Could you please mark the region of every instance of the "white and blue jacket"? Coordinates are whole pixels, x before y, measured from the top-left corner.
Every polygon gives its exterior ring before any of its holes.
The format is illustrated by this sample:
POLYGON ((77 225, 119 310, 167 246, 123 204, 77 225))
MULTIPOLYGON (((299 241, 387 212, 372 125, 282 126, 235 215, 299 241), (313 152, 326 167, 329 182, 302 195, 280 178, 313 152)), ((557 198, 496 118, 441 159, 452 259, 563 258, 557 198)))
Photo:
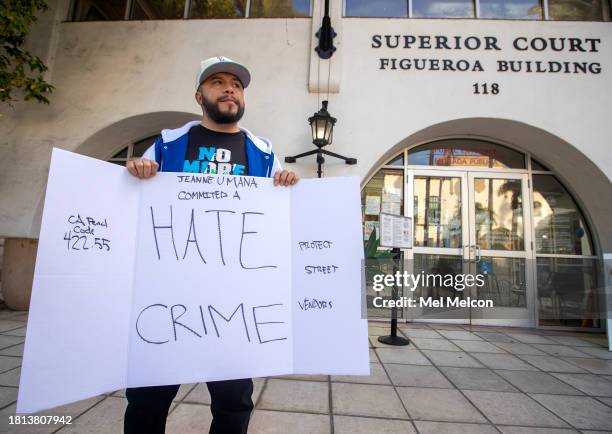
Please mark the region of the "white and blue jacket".
MULTIPOLYGON (((166 129, 162 130, 161 135, 149 149, 144 153, 143 158, 154 160, 160 165, 159 171, 164 172, 183 172, 184 163, 186 152, 188 145, 188 133, 191 128, 201 123, 201 121, 197 120, 189 122, 181 127, 176 129, 166 129)), ((279 170, 283 169, 278 159, 271 150, 272 146, 269 140, 255 136, 249 131, 242 127, 240 128, 246 135, 246 151, 248 166, 248 176, 267 177, 271 177, 279 170)))

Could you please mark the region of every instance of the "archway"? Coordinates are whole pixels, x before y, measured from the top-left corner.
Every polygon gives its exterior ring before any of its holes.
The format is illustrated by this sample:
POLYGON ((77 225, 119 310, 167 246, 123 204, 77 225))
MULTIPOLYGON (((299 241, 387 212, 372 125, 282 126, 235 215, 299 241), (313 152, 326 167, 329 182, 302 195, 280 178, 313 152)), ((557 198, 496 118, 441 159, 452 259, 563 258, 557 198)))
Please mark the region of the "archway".
MULTIPOLYGON (((376 216, 367 215, 378 202, 382 212, 401 213, 413 219, 414 245, 404 256, 414 260, 412 267, 420 270, 439 267, 441 262, 453 265, 456 273, 477 267, 489 269, 489 279, 493 279, 486 291, 502 308, 488 318, 490 324, 600 328, 606 311, 600 258, 609 241, 609 231, 605 230, 608 203, 602 206, 600 197, 610 197, 612 191, 609 180, 587 157, 562 139, 535 127, 509 120, 479 118, 454 120, 429 127, 404 139, 384 154, 363 182, 364 236, 376 226, 376 216), (385 199, 398 194, 402 195, 402 203, 385 203, 385 199), (491 154, 508 160, 492 164, 491 154), (443 210, 443 202, 453 203, 456 208, 443 210), (593 242, 586 222, 583 216, 587 217, 593 233, 593 242), (379 199, 375 197, 377 187, 382 188, 379 199), (396 192, 384 192, 387 185, 396 192), (442 221, 444 214, 449 214, 447 223, 442 221), (437 233, 437 238, 431 239, 431 232, 437 233), (479 147, 486 150, 478 155, 479 147), (499 202, 495 211, 493 201, 499 202)), ((469 315, 472 324, 473 314, 470 310, 469 315)))

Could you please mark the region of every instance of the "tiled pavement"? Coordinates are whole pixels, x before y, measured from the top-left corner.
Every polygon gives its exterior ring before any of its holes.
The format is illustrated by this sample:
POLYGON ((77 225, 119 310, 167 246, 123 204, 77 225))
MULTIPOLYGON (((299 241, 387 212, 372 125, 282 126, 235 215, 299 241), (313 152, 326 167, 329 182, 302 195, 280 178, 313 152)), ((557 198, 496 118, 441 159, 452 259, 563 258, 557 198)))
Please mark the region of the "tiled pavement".
MULTIPOLYGON (((476 327, 435 324, 402 324, 399 331, 412 340, 408 347, 390 347, 377 341, 376 336, 389 333, 385 323, 370 322, 370 341, 371 375, 367 377, 335 376, 297 376, 255 379, 255 406, 249 433, 351 433, 529 433, 612 432, 612 353, 607 351, 605 335, 551 332, 511 328, 476 327)), ((8 426, 8 417, 14 414, 27 314, 0 311, 0 432, 52 433, 120 433, 126 403, 122 392, 93 398, 50 411, 46 414, 74 416, 74 424, 65 426, 42 425, 22 427, 8 426)), ((169 415, 166 432, 185 434, 207 432, 210 421, 209 396, 204 384, 182 386, 169 415)))

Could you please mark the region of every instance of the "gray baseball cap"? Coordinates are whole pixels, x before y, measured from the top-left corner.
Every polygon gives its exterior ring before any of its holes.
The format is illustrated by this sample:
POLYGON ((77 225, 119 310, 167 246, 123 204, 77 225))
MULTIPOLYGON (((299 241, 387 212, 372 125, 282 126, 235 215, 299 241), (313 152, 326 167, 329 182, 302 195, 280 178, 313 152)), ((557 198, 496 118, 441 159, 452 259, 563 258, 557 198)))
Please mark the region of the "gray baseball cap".
POLYGON ((196 90, 201 84, 201 83, 214 74, 222 72, 235 75, 241 82, 244 89, 249 85, 251 78, 250 73, 246 67, 241 64, 223 56, 217 56, 202 61, 196 78, 196 90))

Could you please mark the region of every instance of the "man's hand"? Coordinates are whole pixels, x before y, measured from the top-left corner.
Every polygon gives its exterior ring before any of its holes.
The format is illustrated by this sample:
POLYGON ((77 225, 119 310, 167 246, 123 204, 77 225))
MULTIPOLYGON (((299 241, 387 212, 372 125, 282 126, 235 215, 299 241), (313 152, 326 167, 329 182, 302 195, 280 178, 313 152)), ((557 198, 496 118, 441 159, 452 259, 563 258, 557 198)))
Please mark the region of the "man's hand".
POLYGON ((282 171, 277 171, 274 175, 274 185, 277 186, 279 185, 284 186, 289 186, 294 185, 299 181, 299 176, 293 172, 288 171, 284 170, 282 171))
POLYGON ((128 161, 126 167, 130 174, 139 178, 144 179, 150 178, 156 175, 159 167, 158 163, 156 161, 145 159, 136 159, 128 161))

